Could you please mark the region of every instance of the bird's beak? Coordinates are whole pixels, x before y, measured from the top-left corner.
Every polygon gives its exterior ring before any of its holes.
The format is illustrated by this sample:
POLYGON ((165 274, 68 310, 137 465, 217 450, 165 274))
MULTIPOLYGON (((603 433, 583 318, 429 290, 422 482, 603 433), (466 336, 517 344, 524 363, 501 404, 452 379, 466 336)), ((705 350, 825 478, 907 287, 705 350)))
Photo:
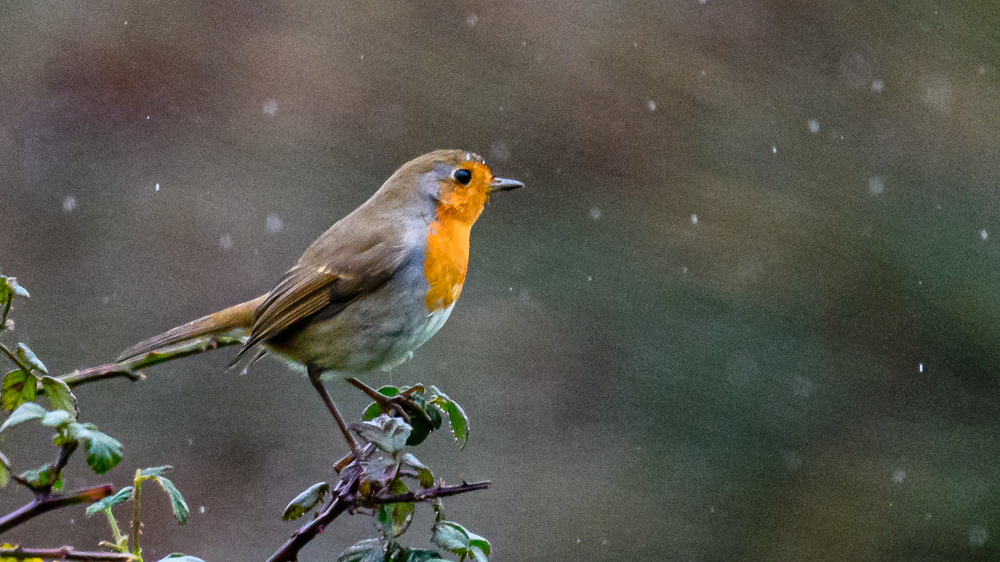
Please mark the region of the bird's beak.
POLYGON ((507 191, 524 187, 524 184, 518 181, 511 179, 499 178, 495 178, 491 181, 489 192, 491 193, 501 191, 507 191))

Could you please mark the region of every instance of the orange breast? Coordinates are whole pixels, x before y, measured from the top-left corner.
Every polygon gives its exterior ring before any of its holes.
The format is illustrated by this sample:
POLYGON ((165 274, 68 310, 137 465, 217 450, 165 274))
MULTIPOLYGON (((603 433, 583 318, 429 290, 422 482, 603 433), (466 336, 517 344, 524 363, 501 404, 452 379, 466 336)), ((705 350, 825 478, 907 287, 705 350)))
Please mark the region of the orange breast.
POLYGON ((440 214, 429 226, 424 266, 424 275, 429 284, 429 289, 426 299, 426 307, 431 311, 442 309, 451 305, 460 296, 468 265, 471 224, 451 217, 447 214, 440 214))

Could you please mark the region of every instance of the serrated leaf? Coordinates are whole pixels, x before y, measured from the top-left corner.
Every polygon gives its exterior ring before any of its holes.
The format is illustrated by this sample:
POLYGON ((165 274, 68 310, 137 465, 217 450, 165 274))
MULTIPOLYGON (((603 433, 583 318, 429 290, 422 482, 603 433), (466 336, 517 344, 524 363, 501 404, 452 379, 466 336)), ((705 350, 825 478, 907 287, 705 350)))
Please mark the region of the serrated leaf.
POLYGON ((410 425, 398 418, 392 417, 386 414, 382 414, 373 420, 360 423, 352 426, 358 436, 385 451, 391 453, 397 452, 403 448, 412 429, 410 425))
POLYGON ((171 465, 164 465, 162 466, 145 468, 140 471, 140 477, 144 477, 149 478, 158 477, 167 472, 168 472, 174 469, 171 465))
POLYGON ((320 482, 311 486, 296 496, 286 507, 282 515, 282 520, 295 520, 307 513, 322 502, 324 497, 329 491, 329 485, 325 482, 320 482))
POLYGON ((190 510, 182 495, 172 481, 162 476, 156 476, 155 479, 167 494, 170 500, 173 514, 180 525, 185 524, 190 514, 190 510))
POLYGON ((467 534, 468 534, 470 547, 475 547, 481 549, 485 555, 489 555, 491 551, 491 546, 488 540, 483 537, 465 529, 467 534))
MULTIPOLYGON (((362 421, 369 421, 375 419, 382 413, 379 404, 372 402, 364 411, 362 417, 362 421)), ((399 394, 399 388, 392 386, 384 386, 379 388, 377 392, 388 397, 393 397, 399 394)))
POLYGON ((34 369, 47 374, 47 369, 44 364, 40 361, 31 349, 23 343, 18 343, 17 347, 15 350, 15 355, 22 361, 30 366, 34 369))
POLYGON ((454 436, 460 447, 464 448, 467 443, 469 436, 469 420, 462 407, 456 402, 451 399, 436 387, 432 386, 432 391, 437 395, 432 399, 432 403, 443 409, 448 416, 450 425, 454 436))
POLYGON ((338 558, 338 562, 382 562, 385 554, 385 547, 380 539, 366 539, 356 543, 343 552, 338 558))
POLYGON ((421 487, 426 488, 431 488, 434 484, 434 477, 430 469, 410 453, 404 453, 401 458, 401 462, 402 466, 411 468, 417 471, 418 475, 418 481, 421 487))
POLYGON ((78 403, 69 386, 63 381, 53 377, 47 376, 42 376, 41 381, 45 394, 53 409, 63 410, 70 414, 74 422, 79 413, 78 403))
POLYGON ((133 490, 133 486, 126 486, 113 495, 104 498, 92 504, 86 508, 86 515, 91 516, 96 513, 102 512, 106 509, 118 504, 132 499, 133 490))
POLYGON ((0 427, 0 433, 9 428, 29 420, 42 418, 46 414, 46 410, 39 404, 32 402, 27 402, 17 407, 0 427))
POLYGON ((5 410, 11 411, 25 403, 33 402, 36 396, 37 386, 37 377, 20 369, 16 369, 7 373, 0 384, 0 407, 5 410))
POLYGON ((42 424, 48 427, 59 427, 67 424, 71 422, 71 417, 69 413, 61 409, 47 412, 41 420, 42 424))
POLYGON ((156 562, 162 562, 166 561, 173 562, 206 562, 199 558, 193 556, 187 555, 180 553, 173 553, 161 559, 156 562))
POLYGON ((122 458, 121 443, 115 439, 95 429, 88 428, 84 425, 80 424, 81 429, 77 432, 77 438, 84 441, 87 456, 86 461, 96 475, 105 473, 118 464, 122 458))
POLYGON ((442 521, 435 524, 432 530, 432 542, 437 545, 457 555, 468 554, 469 540, 468 534, 464 527, 459 524, 449 521, 442 521))
MULTIPOLYGON (((384 535, 389 539, 393 539, 403 534, 409 526, 412 521, 414 513, 414 504, 411 502, 396 502, 398 503, 384 504, 378 507, 377 517, 382 526, 384 535)), ((408 489, 405 483, 398 479, 396 479, 389 484, 388 492, 392 494, 401 494, 406 493, 408 489)))

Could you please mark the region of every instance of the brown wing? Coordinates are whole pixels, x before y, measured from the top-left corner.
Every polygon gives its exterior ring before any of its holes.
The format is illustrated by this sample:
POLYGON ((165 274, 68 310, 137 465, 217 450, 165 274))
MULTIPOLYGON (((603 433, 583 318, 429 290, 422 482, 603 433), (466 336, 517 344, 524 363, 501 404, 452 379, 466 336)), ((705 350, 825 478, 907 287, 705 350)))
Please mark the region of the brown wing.
POLYGON ((318 266, 303 264, 311 256, 308 252, 298 265, 289 270, 278 284, 256 309, 254 322, 249 337, 234 363, 248 350, 280 334, 298 322, 326 308, 324 315, 334 315, 350 304, 352 300, 379 287, 387 281, 405 259, 403 247, 388 247, 379 236, 373 243, 363 246, 363 250, 354 254, 351 259, 341 263, 318 266))

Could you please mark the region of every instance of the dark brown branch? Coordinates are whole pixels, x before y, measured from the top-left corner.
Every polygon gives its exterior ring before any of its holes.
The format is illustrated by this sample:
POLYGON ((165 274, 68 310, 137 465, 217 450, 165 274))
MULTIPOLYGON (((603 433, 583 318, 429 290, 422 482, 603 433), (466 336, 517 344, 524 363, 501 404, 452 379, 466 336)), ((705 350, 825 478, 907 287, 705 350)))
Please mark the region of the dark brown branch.
POLYGON ((300 550, 316 536, 324 531, 327 526, 350 506, 349 498, 356 491, 362 471, 358 470, 339 484, 330 502, 315 519, 298 529, 286 543, 269 558, 267 562, 293 562, 298 560, 297 555, 300 550))
POLYGON ((409 502, 425 502, 440 498, 486 489, 492 484, 488 481, 470 483, 464 482, 460 485, 454 485, 450 486, 442 485, 435 488, 431 488, 399 494, 377 495, 371 498, 366 498, 358 496, 351 498, 352 507, 373 507, 386 504, 409 502))
POLYGON ((63 546, 49 549, 17 547, 13 548, 0 548, 0 557, 7 557, 19 559, 30 558, 100 562, 126 562, 136 559, 129 553, 117 553, 80 551, 71 546, 63 546))
POLYGON ((62 495, 38 494, 32 501, 0 518, 0 534, 35 517, 52 510, 82 503, 90 503, 104 498, 114 493, 114 489, 110 484, 106 484, 82 490, 69 495, 62 495))
POLYGON ((296 562, 298 552, 330 523, 346 510, 362 507, 374 507, 386 504, 406 502, 424 502, 439 498, 485 489, 490 485, 489 481, 470 483, 464 482, 460 485, 444 486, 399 494, 377 495, 373 497, 365 497, 357 494, 358 474, 354 473, 346 482, 342 480, 334 497, 324 510, 312 521, 299 529, 292 536, 267 562, 296 562))

